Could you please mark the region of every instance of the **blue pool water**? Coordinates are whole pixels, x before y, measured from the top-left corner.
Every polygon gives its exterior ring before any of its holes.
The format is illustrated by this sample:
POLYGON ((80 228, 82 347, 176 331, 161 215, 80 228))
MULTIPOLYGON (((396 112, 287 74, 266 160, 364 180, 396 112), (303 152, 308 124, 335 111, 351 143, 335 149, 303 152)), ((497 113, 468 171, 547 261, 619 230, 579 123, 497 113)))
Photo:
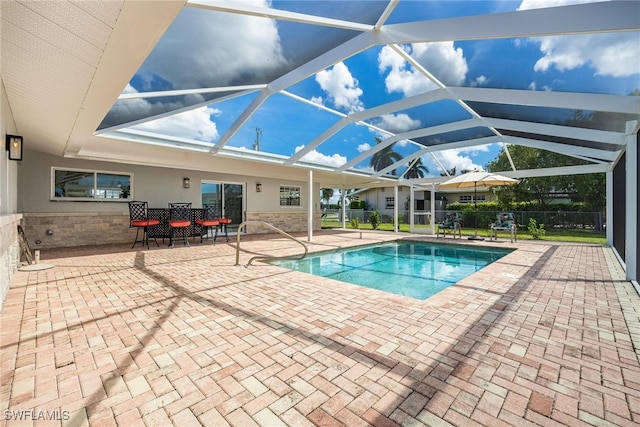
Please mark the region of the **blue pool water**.
POLYGON ((488 248, 473 248, 468 246, 405 241, 397 241, 374 246, 367 246, 320 253, 309 255, 303 260, 283 260, 272 262, 277 265, 294 270, 419 299, 426 299, 431 296, 511 252, 512 250, 488 248))

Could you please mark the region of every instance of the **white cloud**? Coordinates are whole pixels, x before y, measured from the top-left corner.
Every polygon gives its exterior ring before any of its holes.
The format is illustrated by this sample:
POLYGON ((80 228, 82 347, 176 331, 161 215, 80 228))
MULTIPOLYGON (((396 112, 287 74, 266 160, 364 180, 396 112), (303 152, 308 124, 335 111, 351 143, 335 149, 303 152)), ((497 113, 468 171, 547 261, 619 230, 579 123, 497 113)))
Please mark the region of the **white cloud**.
POLYGON ((221 114, 220 110, 208 107, 202 107, 197 109, 166 117, 148 122, 133 127, 131 129, 142 130, 172 136, 210 142, 216 141, 220 136, 215 122, 211 122, 211 116, 216 116, 221 114))
MULTIPOLYGON (((273 76, 275 71, 286 65, 275 20, 234 14, 201 13, 202 11, 185 8, 176 19, 144 64, 144 71, 155 74, 171 83, 175 87, 197 87, 233 85, 251 79, 258 81, 265 80, 259 76, 273 76), (192 36, 197 29, 197 37, 192 36), (250 69, 251 75, 246 74, 250 69)), ((269 7, 269 2, 265 0, 253 0, 249 4, 259 7, 269 7)))
MULTIPOLYGON (((276 20, 232 14, 203 13, 199 10, 186 8, 177 17, 143 64, 134 81, 140 91, 222 86, 253 83, 263 83, 282 73, 288 66, 282 50, 276 20)), ((165 99, 157 98, 151 103, 141 99, 135 100, 117 101, 109 114, 109 123, 119 123, 181 109, 190 105, 201 104, 206 100, 200 94, 165 99)), ((269 0, 247 0, 252 6, 269 7, 269 0)), ((125 92, 133 88, 128 87, 125 92)))
POLYGON ((555 7, 574 4, 588 3, 597 1, 601 0, 523 0, 519 6, 518 10, 528 10, 533 9, 555 7))
MULTIPOLYGON (((439 42, 435 43, 415 43, 404 48, 428 71, 443 83, 450 85, 459 85, 464 82, 468 71, 468 67, 461 48, 455 48, 453 42, 439 42)), ((385 79, 386 88, 388 92, 400 92, 407 96, 414 95, 437 87, 434 83, 421 73, 415 70, 390 47, 386 46, 381 49, 378 58, 379 73, 383 73, 390 69, 389 73, 385 79)))
POLYGON ((419 128, 422 126, 420 120, 412 119, 409 115, 402 113, 395 114, 387 114, 380 116, 380 118, 373 121, 374 125, 395 134, 400 133, 419 128))
POLYGON ((339 62, 329 69, 317 73, 315 79, 322 89, 327 93, 329 101, 333 102, 336 108, 345 110, 351 113, 364 110, 364 106, 360 98, 363 92, 359 85, 358 80, 353 77, 347 67, 343 62, 339 62))
POLYGON ((353 169, 360 171, 371 173, 375 173, 376 172, 374 168, 370 166, 360 166, 356 165, 353 169))
MULTIPOLYGON (((336 153, 332 155, 326 155, 321 153, 314 149, 302 157, 301 160, 317 164, 330 166, 335 167, 341 166, 347 162, 347 158, 346 157, 336 153)), ((306 146, 302 145, 294 148, 296 153, 306 146)))
POLYGON ((368 143, 362 143, 357 146, 357 151, 361 153, 371 149, 371 145, 368 143))
MULTIPOLYGON (((640 67, 637 59, 640 55, 640 37, 635 33, 615 33, 611 34, 601 34, 566 36, 555 36, 530 39, 540 45, 540 50, 543 56, 535 63, 534 70, 544 72, 552 68, 562 71, 572 70, 587 65, 593 67, 596 75, 606 75, 616 77, 625 77, 640 73, 640 67)), ((519 10, 524 10, 545 7, 559 6, 578 3, 586 3, 591 1, 547 0, 526 0, 521 3, 519 10)))
POLYGON ((472 83, 471 81, 471 86, 485 86, 489 81, 489 80, 486 76, 482 75, 480 76, 478 76, 472 83))
MULTIPOLYGON (((491 147, 495 144, 488 144, 465 148, 445 150, 435 153, 435 155, 443 166, 448 170, 451 170, 454 166, 458 174, 461 170, 483 170, 483 166, 475 163, 472 158, 480 152, 490 152, 491 147)), ((436 165, 434 161, 429 161, 428 167, 430 171, 437 175, 441 171, 439 166, 436 165)))
POLYGON ((324 101, 322 97, 318 96, 314 96, 309 100, 314 103, 320 105, 324 105, 324 101))
MULTIPOLYGON (((169 101, 162 103, 154 102, 150 102, 146 99, 142 98, 137 98, 126 100, 118 100, 113 106, 109 114, 118 117, 122 117, 128 120, 135 120, 144 117, 149 117, 165 113, 174 109, 178 109, 183 107, 183 100, 187 100, 190 104, 195 104, 202 103, 204 100, 201 95, 195 94, 185 96, 182 100, 169 101)), ((137 93, 137 90, 128 84, 123 93, 137 93)))
POLYGON ((535 39, 540 45, 540 49, 544 56, 535 63, 534 71, 546 71, 552 67, 560 71, 565 71, 588 65, 594 68, 596 74, 617 77, 624 77, 640 73, 640 67, 638 61, 640 54, 640 37, 634 34, 617 33, 612 34, 583 35, 568 37, 550 37, 535 39))
POLYGON ((132 85, 128 83, 124 90, 123 89, 123 93, 127 94, 134 93, 138 93, 138 89, 137 91, 132 85))

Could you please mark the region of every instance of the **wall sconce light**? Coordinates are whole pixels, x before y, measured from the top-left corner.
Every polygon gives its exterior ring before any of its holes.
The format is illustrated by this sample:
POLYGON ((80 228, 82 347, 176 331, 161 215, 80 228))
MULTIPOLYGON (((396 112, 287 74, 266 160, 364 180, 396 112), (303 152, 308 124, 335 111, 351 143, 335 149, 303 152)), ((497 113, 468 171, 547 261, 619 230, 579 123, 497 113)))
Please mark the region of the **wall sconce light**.
POLYGON ((187 189, 190 188, 190 179, 186 177, 184 178, 183 179, 183 188, 187 189))
POLYGON ((262 192, 262 184, 260 183, 256 183, 256 192, 262 192))
POLYGON ((23 159, 23 136, 10 135, 6 134, 6 149, 9 153, 9 160, 13 160, 20 161, 23 159))

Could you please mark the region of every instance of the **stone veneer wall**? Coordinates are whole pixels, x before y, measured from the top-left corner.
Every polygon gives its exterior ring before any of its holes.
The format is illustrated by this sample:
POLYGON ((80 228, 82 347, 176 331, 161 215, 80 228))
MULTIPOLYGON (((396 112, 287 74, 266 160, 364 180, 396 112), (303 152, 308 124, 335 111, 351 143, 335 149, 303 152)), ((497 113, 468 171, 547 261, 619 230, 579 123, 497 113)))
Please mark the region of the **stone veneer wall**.
POLYGON ((62 247, 68 247, 105 244, 131 242, 135 239, 135 229, 129 228, 129 212, 84 212, 80 213, 24 213, 24 230, 31 250, 62 247), (47 234, 47 230, 51 230, 51 235, 47 234))
MULTIPOLYGON (((129 214, 117 212, 84 212, 82 213, 25 213, 23 221, 24 230, 31 250, 52 248, 121 243, 132 243, 135 238, 135 229, 129 228, 129 214), (49 236, 47 230, 52 232, 49 236)), ((258 220, 267 222, 288 233, 301 232, 307 232, 307 212, 247 212, 247 220, 258 220)), ((274 232, 267 227, 254 226, 247 226, 247 234, 274 232)), ((321 226, 321 211, 314 212, 314 230, 319 230, 321 226)))
MULTIPOLYGON (((297 212, 276 211, 278 212, 247 212, 246 220, 262 221, 266 222, 287 233, 306 232, 308 217, 307 212, 295 211, 297 212)), ((271 233, 274 231, 267 227, 256 225, 247 225, 247 234, 266 233, 271 233)), ((316 211, 313 216, 313 229, 318 231, 321 227, 321 211, 316 211)))
POLYGON ((17 228, 23 216, 15 213, 10 215, 4 215, 0 216, 0 312, 2 309, 3 303, 8 293, 11 281, 18 267, 20 260, 20 247, 18 237, 17 228))

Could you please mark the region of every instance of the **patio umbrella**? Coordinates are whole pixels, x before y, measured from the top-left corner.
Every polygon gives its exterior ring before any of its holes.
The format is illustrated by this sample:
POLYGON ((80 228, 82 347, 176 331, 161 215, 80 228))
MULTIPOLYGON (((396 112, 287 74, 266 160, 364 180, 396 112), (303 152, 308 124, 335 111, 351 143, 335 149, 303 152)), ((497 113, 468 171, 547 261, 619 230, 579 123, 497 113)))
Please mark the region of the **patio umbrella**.
POLYGON ((484 240, 477 237, 478 228, 477 225, 477 189, 479 188, 484 189, 496 186, 512 185, 518 183, 519 180, 488 172, 479 172, 475 171, 457 176, 440 184, 438 189, 467 189, 473 187, 474 191, 475 230, 475 235, 468 239, 475 240, 484 240))

